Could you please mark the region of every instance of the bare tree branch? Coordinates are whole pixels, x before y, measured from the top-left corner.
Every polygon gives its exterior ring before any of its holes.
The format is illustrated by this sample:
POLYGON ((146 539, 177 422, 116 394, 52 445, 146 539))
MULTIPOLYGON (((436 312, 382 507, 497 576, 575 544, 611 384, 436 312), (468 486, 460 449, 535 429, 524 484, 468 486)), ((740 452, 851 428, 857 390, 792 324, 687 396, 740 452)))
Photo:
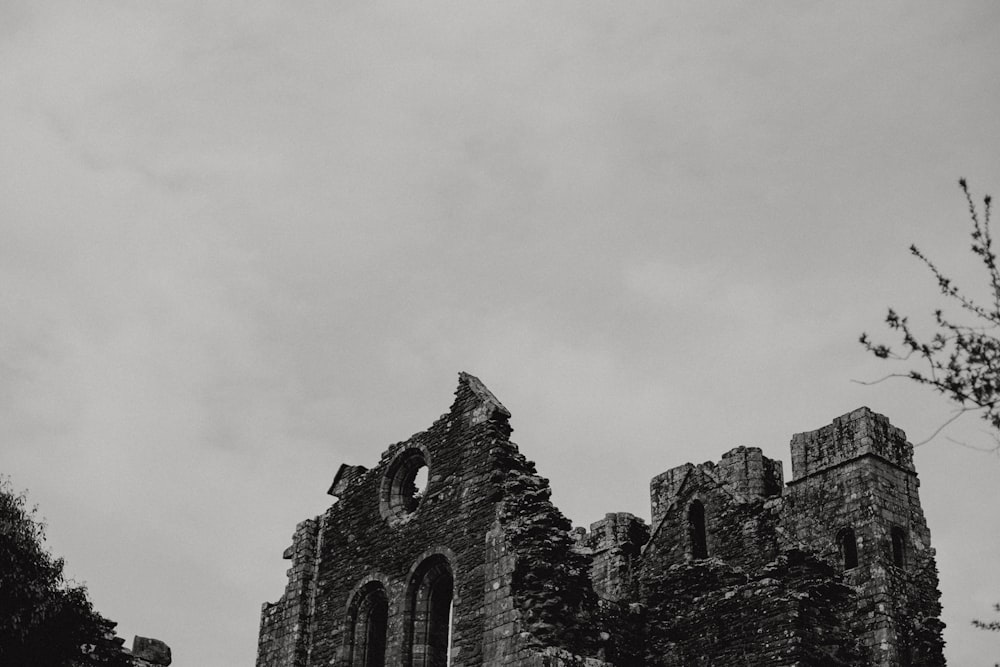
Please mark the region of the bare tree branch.
POLYGON ((1000 338, 997 334, 1000 329, 1000 269, 990 227, 991 199, 988 195, 983 199, 982 215, 965 182, 963 178, 958 182, 967 204, 971 223, 971 250, 986 269, 990 294, 989 307, 982 305, 967 295, 925 254, 913 244, 909 251, 926 266, 934 277, 943 296, 973 321, 968 323, 953 319, 940 308, 932 312, 936 329, 930 339, 917 334, 906 317, 889 308, 885 325, 901 339, 896 345, 873 342, 864 332, 858 341, 877 358, 898 362, 918 361, 918 366, 905 373, 891 373, 878 380, 859 384, 877 384, 889 378, 904 377, 916 383, 928 386, 958 405, 958 412, 919 444, 928 443, 963 414, 978 411, 981 418, 989 424, 993 433, 1000 433, 1000 338))
POLYGON ((962 408, 956 412, 953 416, 940 425, 932 434, 923 440, 914 444, 914 448, 926 444, 932 440, 946 428, 968 412, 980 409, 978 408, 962 408))

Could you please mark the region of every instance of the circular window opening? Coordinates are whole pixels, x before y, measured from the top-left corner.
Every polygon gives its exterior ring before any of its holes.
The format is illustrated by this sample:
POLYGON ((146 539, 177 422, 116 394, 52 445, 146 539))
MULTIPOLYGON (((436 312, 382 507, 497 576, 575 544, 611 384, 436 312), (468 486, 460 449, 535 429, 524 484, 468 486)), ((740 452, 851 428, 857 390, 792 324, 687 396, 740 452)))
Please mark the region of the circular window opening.
POLYGON ((404 521, 417 509, 426 492, 429 470, 424 453, 419 449, 410 449, 401 453, 391 465, 383 484, 382 508, 384 516, 391 521, 404 521))

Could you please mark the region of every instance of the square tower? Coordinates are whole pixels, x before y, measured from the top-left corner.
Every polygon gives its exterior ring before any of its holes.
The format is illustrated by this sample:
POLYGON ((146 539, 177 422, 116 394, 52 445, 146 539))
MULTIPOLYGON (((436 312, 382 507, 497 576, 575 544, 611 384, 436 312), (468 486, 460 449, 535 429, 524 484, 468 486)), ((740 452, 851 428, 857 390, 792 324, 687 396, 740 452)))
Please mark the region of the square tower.
POLYGON ((913 448, 902 430, 891 425, 886 417, 863 407, 833 420, 830 424, 814 431, 795 434, 791 442, 793 479, 788 483, 783 521, 789 536, 841 568, 845 580, 858 591, 858 608, 854 628, 874 665, 939 665, 944 663, 937 571, 930 536, 918 496, 919 483, 913 464, 913 448))

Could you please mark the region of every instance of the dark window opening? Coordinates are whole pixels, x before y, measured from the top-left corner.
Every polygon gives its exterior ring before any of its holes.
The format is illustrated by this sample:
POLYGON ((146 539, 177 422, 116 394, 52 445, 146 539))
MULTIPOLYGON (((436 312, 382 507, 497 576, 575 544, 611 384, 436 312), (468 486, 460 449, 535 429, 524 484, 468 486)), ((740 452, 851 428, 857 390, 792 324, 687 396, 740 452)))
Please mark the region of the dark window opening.
POLYGON ((408 598, 409 611, 408 645, 409 651, 408 660, 403 662, 413 667, 445 667, 449 666, 452 640, 454 582, 449 562, 443 556, 437 555, 429 558, 417 568, 410 586, 408 598))
POLYGON ((906 563, 906 538, 904 530, 898 526, 892 528, 891 533, 892 550, 893 564, 899 567, 904 567, 906 563))
POLYGON ((382 585, 373 581, 358 592, 349 612, 351 624, 349 666, 354 667, 384 667, 388 613, 388 601, 382 585))
POLYGON ((708 557, 704 506, 699 500, 695 500, 689 505, 688 512, 688 525, 691 542, 692 557, 695 559, 703 559, 708 557))
POLYGON ((851 569, 858 566, 857 542, 855 532, 852 528, 845 528, 837 535, 845 570, 851 569))

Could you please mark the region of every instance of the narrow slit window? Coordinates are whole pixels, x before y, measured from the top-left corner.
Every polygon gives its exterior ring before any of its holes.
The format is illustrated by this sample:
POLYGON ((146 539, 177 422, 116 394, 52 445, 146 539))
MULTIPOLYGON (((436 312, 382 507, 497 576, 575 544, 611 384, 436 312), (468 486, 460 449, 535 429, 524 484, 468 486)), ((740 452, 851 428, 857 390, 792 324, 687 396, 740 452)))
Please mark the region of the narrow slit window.
POLYGON ((858 566, 858 562, 857 541, 855 531, 851 528, 845 528, 840 532, 839 537, 840 548, 845 570, 851 569, 858 566))
POLYGON ((703 559, 708 557, 707 540, 704 507, 700 500, 695 500, 689 505, 688 512, 688 525, 691 543, 691 551, 693 559, 703 559))
POLYGON ((906 563, 906 536, 904 530, 897 526, 892 528, 891 533, 892 550, 893 564, 899 567, 904 567, 906 563))

